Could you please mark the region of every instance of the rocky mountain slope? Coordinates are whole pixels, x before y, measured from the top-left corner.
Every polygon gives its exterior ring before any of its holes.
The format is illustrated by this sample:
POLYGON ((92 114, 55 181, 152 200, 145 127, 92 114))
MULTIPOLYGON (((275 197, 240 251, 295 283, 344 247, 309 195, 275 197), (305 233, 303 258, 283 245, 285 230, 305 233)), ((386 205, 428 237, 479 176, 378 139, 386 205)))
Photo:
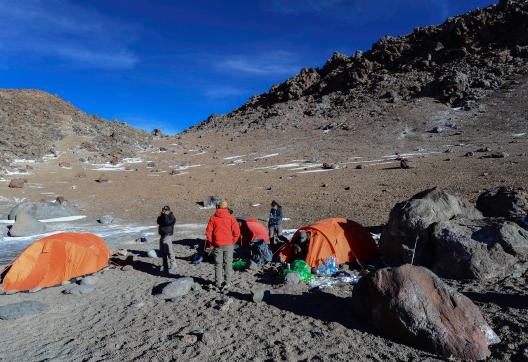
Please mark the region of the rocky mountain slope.
POLYGON ((16 158, 40 158, 46 154, 54 151, 54 145, 69 136, 75 138, 76 142, 71 145, 92 153, 94 158, 109 159, 114 156, 121 157, 128 157, 134 155, 139 148, 147 146, 149 142, 149 136, 146 132, 132 128, 123 123, 117 121, 111 122, 95 115, 88 115, 57 96, 39 90, 16 90, 2 89, 0 93, 0 132, 3 136, 0 140, 0 157, 4 161, 16 158))
POLYGON ((448 19, 442 25, 417 28, 409 35, 398 37, 383 37, 369 51, 348 56, 336 53, 319 69, 308 68, 281 84, 274 86, 266 93, 255 96, 240 108, 222 116, 213 115, 188 131, 229 129, 245 133, 250 129, 260 128, 271 129, 303 128, 314 129, 337 129, 350 130, 356 128, 358 123, 366 122, 391 109, 390 105, 404 106, 419 99, 428 98, 447 105, 469 109, 476 108, 479 99, 494 92, 528 71, 528 2, 523 0, 501 0, 499 4, 448 19))

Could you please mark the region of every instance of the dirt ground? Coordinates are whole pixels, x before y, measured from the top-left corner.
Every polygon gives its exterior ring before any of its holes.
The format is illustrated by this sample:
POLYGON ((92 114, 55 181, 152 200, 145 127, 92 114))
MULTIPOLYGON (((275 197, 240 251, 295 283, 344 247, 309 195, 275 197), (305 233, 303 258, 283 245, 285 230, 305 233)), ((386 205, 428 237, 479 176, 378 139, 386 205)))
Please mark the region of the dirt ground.
MULTIPOLYGON (((255 217, 266 221, 270 201, 274 199, 283 205, 287 228, 293 229, 326 217, 344 216, 368 226, 378 226, 385 223, 394 204, 430 187, 438 186, 473 201, 483 189, 501 185, 528 188, 528 104, 528 83, 524 80, 519 84, 504 88, 473 110, 455 110, 427 99, 417 100, 409 105, 384 104, 380 115, 350 131, 294 130, 256 130, 250 134, 230 134, 210 131, 157 140, 154 150, 138 154, 138 158, 112 167, 78 162, 83 153, 74 146, 80 141, 72 136, 57 145, 60 156, 42 163, 18 162, 17 167, 31 166, 24 189, 7 189, 7 183, 0 183, 2 197, 12 203, 22 198, 52 200, 59 195, 74 203, 90 222, 105 214, 139 225, 153 225, 161 207, 166 204, 172 206, 179 223, 205 224, 212 211, 200 208, 199 202, 212 195, 226 197, 237 215, 255 217), (400 169, 396 153, 411 160, 415 168, 400 169), (326 170, 320 166, 324 162, 336 164, 338 168, 326 170), (436 124, 445 128, 440 134, 429 132, 436 124), (109 182, 95 182, 101 174, 108 175, 109 182), (502 151, 504 158, 487 158, 502 151), (64 161, 70 162, 70 168, 58 167, 64 161), (491 151, 477 152, 487 146, 491 151)), ((211 264, 190 265, 188 258, 195 252, 191 246, 203 237, 203 229, 180 230, 175 245, 180 276, 192 276, 203 288, 174 302, 160 301, 152 295, 156 287, 171 279, 158 275, 159 260, 146 257, 144 252, 157 244, 122 244, 138 257, 133 270, 124 271, 114 265, 98 274, 97 288, 93 293, 80 297, 60 294, 67 286, 46 289, 34 294, 0 295, 0 305, 23 300, 40 300, 50 305, 50 312, 16 321, 1 321, 0 360, 183 360, 360 360, 426 361, 437 357, 379 336, 352 316, 349 301, 351 286, 340 286, 324 292, 310 291, 307 286, 283 287, 271 271, 237 273, 237 283, 228 297, 233 299, 228 311, 222 311, 214 307, 226 297, 207 288, 213 272, 211 264), (250 290, 259 285, 267 285, 272 291, 270 298, 260 305, 250 301, 250 290), (190 334, 198 336, 197 343, 187 344, 182 338, 190 334), (131 305, 134 299, 140 300, 143 306, 131 305)), ((525 275, 520 278, 508 278, 498 283, 449 283, 475 301, 503 342, 493 347, 491 360, 501 361, 526 359, 528 293, 525 275)))

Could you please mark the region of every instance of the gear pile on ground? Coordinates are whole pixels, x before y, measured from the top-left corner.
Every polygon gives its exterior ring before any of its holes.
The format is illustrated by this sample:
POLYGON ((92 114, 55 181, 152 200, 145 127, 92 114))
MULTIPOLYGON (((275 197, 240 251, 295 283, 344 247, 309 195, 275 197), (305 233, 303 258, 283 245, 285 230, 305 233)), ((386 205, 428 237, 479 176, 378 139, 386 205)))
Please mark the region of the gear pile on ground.
POLYGON ((243 133, 252 128, 272 128, 301 127, 300 123, 312 119, 315 125, 325 129, 338 128, 346 130, 354 129, 349 119, 352 114, 356 118, 367 118, 380 98, 389 103, 404 102, 423 97, 430 97, 446 104, 471 108, 475 106, 477 100, 498 89, 512 77, 525 73, 528 60, 528 2, 519 0, 502 0, 496 5, 451 18, 441 25, 416 28, 412 34, 399 37, 384 37, 374 44, 371 50, 351 56, 335 53, 321 69, 310 68, 301 70, 299 74, 279 85, 274 86, 266 93, 252 97, 247 103, 238 109, 223 116, 213 115, 189 131, 228 128, 238 129, 243 133))
POLYGON ((95 115, 88 115, 57 96, 38 90, 5 90, 0 90, 0 132, 2 136, 0 143, 0 158, 7 160, 17 158, 33 159, 41 157, 53 150, 53 144, 70 135, 82 137, 81 147, 94 153, 96 158, 108 158, 112 156, 123 157, 132 157, 138 149, 146 147, 150 141, 148 133, 130 127, 124 123, 116 121, 111 122, 95 115))

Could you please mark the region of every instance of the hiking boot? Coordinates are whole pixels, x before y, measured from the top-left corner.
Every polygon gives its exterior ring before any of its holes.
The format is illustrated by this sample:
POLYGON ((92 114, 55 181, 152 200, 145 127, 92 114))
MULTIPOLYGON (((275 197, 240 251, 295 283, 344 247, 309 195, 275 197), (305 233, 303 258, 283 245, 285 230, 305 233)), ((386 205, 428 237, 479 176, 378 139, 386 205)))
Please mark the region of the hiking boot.
POLYGON ((159 270, 160 270, 161 273, 165 273, 166 272, 166 268, 163 266, 161 266, 159 270))
POLYGON ((232 287, 232 283, 230 282, 228 283, 224 283, 220 290, 223 294, 227 294, 230 290, 232 287))

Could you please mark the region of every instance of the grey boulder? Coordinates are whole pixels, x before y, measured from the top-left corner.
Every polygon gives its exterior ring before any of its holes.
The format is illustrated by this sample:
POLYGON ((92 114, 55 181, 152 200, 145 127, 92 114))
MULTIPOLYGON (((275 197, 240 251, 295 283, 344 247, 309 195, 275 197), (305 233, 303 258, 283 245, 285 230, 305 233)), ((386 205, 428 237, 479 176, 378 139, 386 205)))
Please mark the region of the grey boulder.
POLYGON ((285 277, 285 284, 290 285, 295 285, 300 283, 302 281, 298 272, 289 272, 285 277))
POLYGON ((397 268, 384 268, 362 278, 353 290, 352 303, 354 314, 361 318, 384 335, 397 342, 402 343, 449 358, 454 357, 461 360, 482 360, 490 355, 488 345, 500 342, 498 337, 486 322, 479 309, 470 299, 446 285, 443 281, 428 269, 407 264, 397 268))
POLYGON ((15 220, 17 215, 24 212, 28 214, 34 218, 38 220, 64 217, 71 216, 75 215, 75 211, 70 207, 66 205, 56 202, 34 202, 26 201, 17 205, 11 209, 8 216, 9 220, 15 220))
POLYGON ((17 214, 15 222, 9 231, 9 235, 13 237, 23 237, 41 234, 47 230, 45 225, 28 214, 24 212, 17 214))
POLYGON ((209 197, 205 199, 202 203, 204 208, 215 208, 222 200, 223 199, 217 196, 209 196, 209 197))
POLYGON ((183 277, 169 283, 165 286, 163 288, 158 296, 163 299, 172 299, 180 297, 188 294, 194 286, 194 282, 193 278, 189 277, 183 277))
POLYGON ((514 189, 506 187, 496 187, 480 194, 477 200, 476 207, 487 217, 502 217, 511 219, 522 218, 528 214, 528 194, 525 190, 519 189, 514 189))
POLYGON ((38 314, 46 311, 49 309, 48 305, 41 302, 35 301, 24 301, 0 306, 0 319, 5 320, 15 320, 26 316, 38 314))
POLYGON ((460 215, 475 219, 482 218, 482 214, 466 201, 438 188, 432 188, 419 193, 406 201, 396 204, 390 213, 388 222, 381 235, 379 244, 380 250, 386 262, 398 265, 411 262, 414 254, 414 264, 425 265, 431 264, 432 252, 428 238, 428 228, 434 223, 448 220, 456 216, 460 215), (414 253, 415 245, 419 246, 414 253))
POLYGON ((114 221, 114 217, 111 215, 103 215, 97 220, 100 224, 104 225, 108 225, 113 223, 114 221))
POLYGON ((91 293, 92 292, 96 289, 94 285, 77 285, 73 287, 65 290, 62 292, 65 294, 78 296, 91 293))
POLYGON ((478 279, 483 280, 504 277, 513 273, 521 274, 528 269, 528 231, 521 228, 516 223, 500 219, 489 218, 473 220, 461 218, 455 218, 451 220, 439 222, 432 227, 430 240, 434 253, 431 269, 441 277, 453 279, 478 279))

